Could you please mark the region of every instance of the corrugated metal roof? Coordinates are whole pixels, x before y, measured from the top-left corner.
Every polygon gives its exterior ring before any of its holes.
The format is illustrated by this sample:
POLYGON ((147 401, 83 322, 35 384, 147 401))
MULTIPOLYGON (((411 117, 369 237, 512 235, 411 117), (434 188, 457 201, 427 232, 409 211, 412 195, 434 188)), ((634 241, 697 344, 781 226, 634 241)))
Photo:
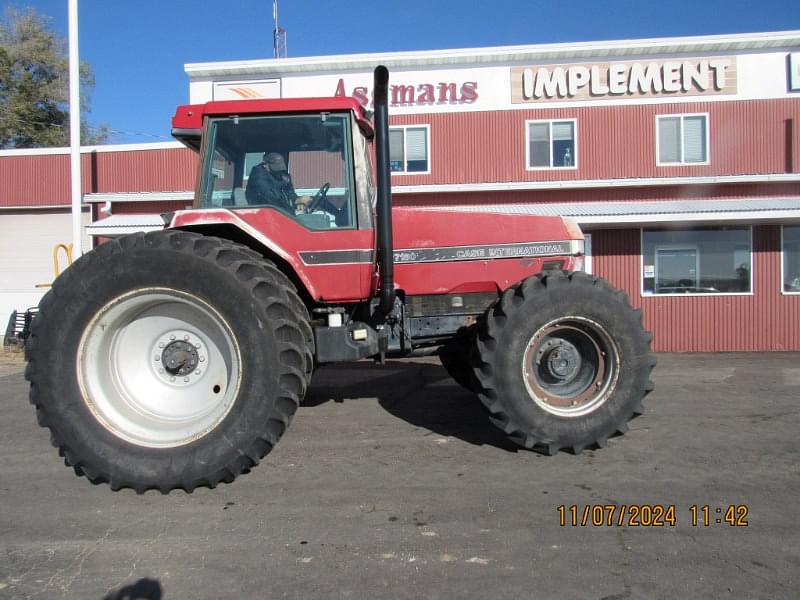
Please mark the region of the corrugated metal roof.
POLYGON ((800 219, 800 198, 769 198, 764 199, 708 200, 640 202, 598 202, 523 204, 495 204, 434 207, 438 210, 508 213, 547 216, 561 216, 573 218, 580 224, 637 223, 646 223, 676 221, 736 221, 800 219))
POLYGON ((163 229, 164 225, 163 219, 157 214, 124 214, 120 215, 113 215, 108 217, 94 222, 86 226, 86 231, 89 236, 99 236, 112 238, 141 231, 151 231, 163 229))

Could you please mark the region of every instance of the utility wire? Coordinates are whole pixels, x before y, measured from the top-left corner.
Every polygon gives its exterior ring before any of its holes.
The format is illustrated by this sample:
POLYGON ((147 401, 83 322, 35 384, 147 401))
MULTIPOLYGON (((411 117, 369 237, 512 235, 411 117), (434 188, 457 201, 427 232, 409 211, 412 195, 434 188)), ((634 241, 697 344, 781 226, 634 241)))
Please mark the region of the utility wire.
MULTIPOLYGON (((100 127, 86 124, 85 129, 91 132, 105 132, 111 134, 127 135, 145 137, 149 137, 158 139, 171 140, 172 137, 159 134, 154 134, 146 132, 134 132, 100 127)), ((42 129, 50 127, 63 129, 67 129, 68 125, 53 123, 47 123, 39 121, 33 121, 12 117, 6 120, 12 121, 18 124, 30 125, 42 129)))

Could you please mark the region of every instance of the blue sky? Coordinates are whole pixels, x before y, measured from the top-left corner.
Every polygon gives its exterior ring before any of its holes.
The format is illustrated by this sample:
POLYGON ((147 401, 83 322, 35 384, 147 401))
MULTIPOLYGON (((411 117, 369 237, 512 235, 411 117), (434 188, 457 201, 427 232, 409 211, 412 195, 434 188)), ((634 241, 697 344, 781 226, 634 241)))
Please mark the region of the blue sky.
MULTIPOLYGON (((298 0, 279 0, 280 25, 288 31, 289 57, 352 53, 420 50, 509 45, 773 31, 800 29, 800 9, 796 0, 672 0, 663 2, 576 0, 537 2, 530 0, 408 0, 391 2, 298 0)), ((169 140, 170 119, 177 105, 188 102, 188 80, 182 68, 185 63, 272 57, 272 0, 227 1, 187 0, 79 0, 80 56, 94 67, 96 79, 89 122, 104 122, 117 132, 111 142, 120 143, 164 141, 169 140)), ((30 6, 53 19, 53 27, 67 37, 67 0, 16 0, 3 5, 30 6)))

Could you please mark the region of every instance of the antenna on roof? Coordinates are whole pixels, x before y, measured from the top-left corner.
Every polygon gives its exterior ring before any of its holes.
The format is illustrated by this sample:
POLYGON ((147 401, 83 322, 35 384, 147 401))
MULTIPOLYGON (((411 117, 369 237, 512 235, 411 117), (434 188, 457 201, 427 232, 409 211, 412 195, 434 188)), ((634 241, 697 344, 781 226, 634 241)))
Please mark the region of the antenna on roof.
POLYGON ((278 19, 278 0, 273 0, 273 17, 275 25, 274 32, 274 58, 287 58, 287 32, 279 26, 278 19))

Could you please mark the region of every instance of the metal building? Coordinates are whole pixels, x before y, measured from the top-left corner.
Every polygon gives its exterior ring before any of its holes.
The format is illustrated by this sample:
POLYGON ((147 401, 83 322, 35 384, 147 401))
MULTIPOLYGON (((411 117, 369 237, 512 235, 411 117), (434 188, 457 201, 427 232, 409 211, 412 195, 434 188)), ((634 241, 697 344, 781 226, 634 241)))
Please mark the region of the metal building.
MULTIPOLYGON (((635 306, 641 306, 658 351, 800 350, 800 30, 777 33, 357 55, 211 63, 186 65, 191 103, 238 98, 350 95, 369 106, 372 68, 384 63, 391 71, 391 163, 395 204, 560 215, 575 217, 588 235, 587 268, 625 290, 635 306)), ((190 205, 196 165, 192 152, 175 145, 87 148, 84 157, 84 197, 92 211, 89 232, 104 237, 159 224, 153 214, 190 205)), ((26 245, 45 244, 17 233, 43 222, 43 213, 69 206, 67 155, 0 151, 0 245, 0 315, 7 313, 8 272, 19 274, 14 258, 34 253, 26 245), (36 173, 57 174, 47 181, 36 181, 36 173)), ((49 261, 48 248, 35 250, 49 261)))

